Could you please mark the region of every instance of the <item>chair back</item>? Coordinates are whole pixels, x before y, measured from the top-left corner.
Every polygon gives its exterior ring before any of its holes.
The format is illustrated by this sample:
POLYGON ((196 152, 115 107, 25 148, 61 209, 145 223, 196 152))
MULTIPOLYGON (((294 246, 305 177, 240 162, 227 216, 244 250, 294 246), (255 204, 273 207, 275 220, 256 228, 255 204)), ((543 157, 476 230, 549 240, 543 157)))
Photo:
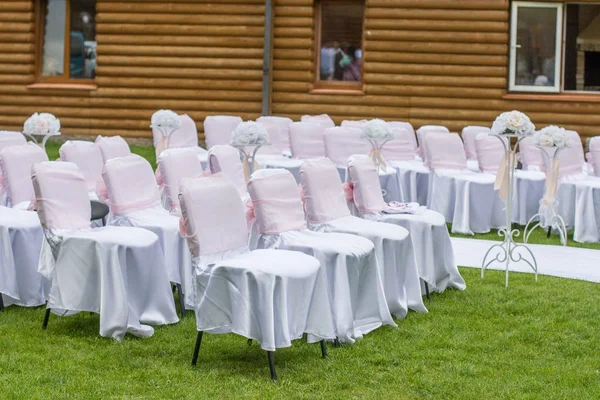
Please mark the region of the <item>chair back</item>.
POLYGON ((462 170, 467 168, 467 162, 462 140, 458 134, 451 134, 439 132, 427 133, 425 140, 426 160, 428 167, 434 170, 439 169, 447 169, 462 170))
POLYGON ((385 205, 378 173, 375 165, 368 156, 357 156, 351 158, 348 164, 348 170, 350 181, 353 186, 353 198, 356 206, 361 214, 368 213, 379 213, 385 205))
POLYGON ((291 153, 294 158, 304 159, 325 157, 325 147, 323 134, 326 128, 327 129, 325 125, 314 122, 294 122, 289 127, 290 145, 291 153))
POLYGON ((292 119, 286 117, 272 116, 262 116, 255 120, 258 123, 268 128, 270 125, 273 129, 269 129, 269 134, 271 139, 272 147, 276 148, 279 152, 290 149, 289 126, 293 123, 292 119))
POLYGON ((31 201, 34 195, 34 191, 31 176, 32 166, 37 163, 41 162, 48 161, 48 157, 45 151, 37 145, 33 143, 25 143, 27 144, 6 147, 0 151, 0 169, 7 197, 7 205, 11 207, 25 201, 31 201))
POLYGON ((26 138, 22 133, 14 131, 0 131, 0 152, 4 148, 9 146, 22 145, 26 144, 26 138))
POLYGON ((324 138, 326 156, 336 165, 345 167, 350 156, 357 154, 368 154, 372 147, 369 142, 361 137, 362 132, 359 128, 337 127, 325 129, 323 136, 324 138))
POLYGON ((319 115, 303 115, 301 118, 301 122, 312 122, 317 123, 324 126, 326 128, 334 127, 335 126, 335 122, 326 114, 323 114, 319 115))
POLYGON ((229 145, 217 145, 210 149, 208 157, 210 172, 214 174, 220 172, 232 182, 240 197, 244 197, 247 192, 247 187, 245 178, 243 165, 240 156, 239 150, 229 145))
POLYGON ((585 158, 583 145, 579 135, 576 131, 568 130, 566 132, 568 145, 559 154, 559 176, 564 176, 582 174, 585 166, 585 158))
POLYGON ((179 200, 181 206, 183 234, 187 240, 188 246, 192 255, 197 256, 218 253, 243 247, 248 245, 248 231, 244 207, 238 194, 228 178, 219 173, 214 175, 196 178, 181 178, 179 200))
POLYGON ((289 171, 282 169, 259 170, 252 174, 248 184, 248 189, 252 202, 259 234, 277 234, 288 231, 306 229, 306 225, 301 196, 299 188, 293 176, 289 171))
POLYGON ((137 154, 132 154, 128 156, 112 159, 105 164, 103 173, 103 177, 107 190, 110 203, 111 212, 115 215, 125 215, 125 214, 159 205, 161 201, 159 189, 151 166, 147 160, 137 154))
POLYGON ((176 148, 163 151, 159 157, 157 167, 162 177, 162 187, 170 212, 178 212, 180 208, 178 194, 179 196, 179 184, 182 178, 195 178, 203 176, 203 171, 201 163, 197 156, 195 151, 189 148, 176 148))
POLYGON ((361 120, 343 120, 340 125, 341 127, 362 129, 364 126, 368 121, 365 119, 361 120))
POLYGON ((405 128, 397 127, 391 127, 394 134, 394 138, 383 145, 382 150, 384 156, 387 161, 407 161, 414 160, 416 155, 416 140, 414 134, 409 131, 405 128))
POLYGON ((461 136, 463 141, 466 154, 468 160, 477 160, 478 156, 476 148, 476 138, 479 134, 484 133, 490 133, 491 129, 487 127, 481 126, 468 126, 462 129, 461 136))
POLYGON ((389 123, 388 121, 388 126, 394 130, 394 129, 398 129, 403 128, 409 132, 410 134, 411 132, 410 140, 412 141, 415 151, 418 149, 417 139, 416 136, 415 131, 413 127, 409 122, 399 121, 390 121, 389 123))
POLYGON ((475 139, 476 159, 477 159, 480 171, 484 172, 493 173, 497 172, 504 154, 506 150, 501 140, 504 140, 506 144, 505 138, 501 138, 500 141, 498 137, 490 136, 486 133, 482 132, 475 139))
POLYGON ((30 172, 32 184, 34 189, 38 215, 42 225, 46 229, 64 229, 73 230, 90 229, 91 205, 88 195, 88 188, 86 180, 75 163, 68 162, 47 161, 34 164, 30 172))
POLYGON ((521 140, 519 144, 519 159, 525 170, 535 168, 542 170, 545 168, 544 159, 540 150, 535 145, 533 137, 529 136, 521 140))
POLYGON ((237 116, 223 115, 217 115, 215 116, 207 116, 204 121, 204 126, 205 142, 208 150, 209 149, 216 145, 223 145, 230 144, 231 140, 231 135, 234 129, 242 122, 242 118, 237 116))
POLYGON ((120 157, 124 157, 131 154, 130 148, 128 144, 121 136, 117 136, 105 137, 99 135, 95 141, 101 152, 104 164, 111 159, 120 157))
POLYGON ((60 147, 59 152, 61 161, 70 162, 75 164, 83 175, 87 184, 88 192, 92 192, 96 190, 98 182, 102 180, 103 159, 102 154, 99 148, 94 142, 74 140, 69 140, 60 147))
MULTIPOLYGON (((198 134, 197 127, 194 120, 187 114, 184 114, 179 116, 181 123, 180 128, 174 131, 171 135, 169 139, 169 148, 188 147, 198 147, 198 134)), ((156 147, 157 141, 155 136, 154 141, 156 147)), ((160 136, 158 139, 160 140, 160 136)))
POLYGON ((594 137, 589 141, 590 156, 590 160, 593 167, 594 172, 595 176, 600 177, 600 137, 594 137))
POLYGON ((425 161, 427 156, 426 149, 426 138, 427 134, 435 132, 440 133, 450 133, 447 127, 436 125, 426 125, 419 128, 416 132, 419 146, 418 151, 418 155, 425 161))
POLYGON ((352 215, 347 205, 345 196, 339 174, 336 167, 331 160, 326 158, 318 160, 309 160, 305 162, 300 169, 300 179, 304 206, 308 222, 313 223, 322 223, 339 218, 352 215))

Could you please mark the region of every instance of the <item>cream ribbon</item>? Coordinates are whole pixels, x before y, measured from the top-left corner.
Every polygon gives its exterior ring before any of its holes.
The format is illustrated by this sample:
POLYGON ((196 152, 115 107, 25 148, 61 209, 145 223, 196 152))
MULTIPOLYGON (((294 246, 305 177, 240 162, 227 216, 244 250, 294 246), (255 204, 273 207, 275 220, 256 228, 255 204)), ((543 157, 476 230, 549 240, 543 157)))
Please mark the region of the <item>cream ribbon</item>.
POLYGON ((503 155, 496 175, 496 179, 494 185, 494 189, 498 190, 500 198, 505 201, 508 195, 509 185, 509 161, 512 161, 512 165, 516 167, 516 156, 511 150, 503 155), (512 160, 509 158, 512 157, 512 160))
POLYGON ((156 159, 158 160, 159 157, 162 152, 163 151, 167 149, 168 149, 168 144, 169 140, 168 137, 164 136, 161 136, 161 138, 157 146, 156 147, 156 159))
POLYGON ((372 160, 375 165, 377 165, 377 161, 379 161, 379 165, 384 171, 388 169, 387 168, 386 162, 381 150, 377 150, 373 147, 368 154, 368 155, 372 160))
MULTIPOLYGON (((249 161, 248 157, 246 157, 244 163, 243 161, 243 166, 244 176, 247 183, 249 180, 250 174, 249 161)), ((253 171, 255 171, 258 169, 258 165, 256 161, 253 160, 253 171)))
POLYGON ((547 207, 551 205, 554 201, 556 196, 558 177, 559 177, 559 160, 555 157, 550 168, 546 173, 546 188, 542 202, 543 206, 547 207))

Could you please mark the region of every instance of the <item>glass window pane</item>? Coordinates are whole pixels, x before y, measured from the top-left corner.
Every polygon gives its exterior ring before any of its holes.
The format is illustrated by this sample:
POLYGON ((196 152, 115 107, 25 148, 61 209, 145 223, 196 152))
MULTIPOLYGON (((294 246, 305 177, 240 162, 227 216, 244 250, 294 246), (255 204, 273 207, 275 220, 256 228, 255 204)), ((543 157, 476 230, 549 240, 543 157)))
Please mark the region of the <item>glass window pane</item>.
POLYGON ((600 91, 600 4, 567 4, 565 44, 565 65, 564 90, 589 91, 600 91))
POLYGON ((556 42, 558 13, 556 7, 530 7, 522 6, 518 8, 517 33, 516 42, 517 48, 516 53, 515 84, 526 86, 554 86, 557 79, 555 71, 556 59, 556 42))
POLYGON ((71 2, 70 17, 70 77, 78 79, 92 79, 95 77, 96 62, 96 43, 95 39, 96 29, 95 23, 96 17, 96 0, 78 0, 71 2))
POLYGON ((322 0, 321 5, 321 33, 319 79, 323 81, 361 81, 362 57, 363 15, 365 2, 353 0, 322 0))
POLYGON ((42 62, 42 76, 60 76, 64 74, 64 49, 65 45, 64 41, 65 35, 66 11, 66 4, 65 0, 48 0, 45 11, 44 24, 42 62))

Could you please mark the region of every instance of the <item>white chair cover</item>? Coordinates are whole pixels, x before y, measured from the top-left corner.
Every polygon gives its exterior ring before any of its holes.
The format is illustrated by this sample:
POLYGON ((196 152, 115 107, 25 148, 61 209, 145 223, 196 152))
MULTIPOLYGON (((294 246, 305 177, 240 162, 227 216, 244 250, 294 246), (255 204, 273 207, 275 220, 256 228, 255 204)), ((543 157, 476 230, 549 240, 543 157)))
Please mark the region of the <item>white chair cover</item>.
POLYGON ((350 343, 384 324, 395 326, 385 301, 382 283, 372 243, 365 239, 347 234, 327 234, 307 230, 298 186, 288 171, 278 169, 256 171, 249 181, 249 189, 256 214, 259 238, 251 241, 258 243, 258 248, 272 248, 298 251, 317 257, 326 273, 331 307, 336 335, 340 341, 350 343))
POLYGON ((388 142, 381 148, 386 161, 391 162, 414 161, 416 157, 417 153, 416 140, 414 135, 415 134, 404 128, 392 127, 394 138, 388 142))
POLYGON ((99 135, 96 139, 95 142, 99 148, 102 154, 103 162, 105 163, 112 158, 123 157, 131 154, 130 148, 127 142, 120 136, 104 137, 99 135))
POLYGON ((309 333, 308 342, 335 338, 324 271, 317 260, 304 254, 281 250, 259 250, 250 252, 247 246, 248 235, 243 206, 235 189, 220 173, 205 178, 182 178, 180 199, 182 210, 183 230, 193 255, 196 295, 195 309, 197 330, 212 333, 222 333, 233 332, 260 342, 262 348, 268 351, 291 346, 291 341, 300 338, 304 332, 309 333))
POLYGON ((425 141, 425 137, 429 133, 435 132, 442 133, 449 133, 448 128, 443 126, 437 125, 424 125, 417 129, 416 133, 418 141, 419 148, 418 149, 418 155, 425 161, 426 156, 426 152, 425 148, 426 144, 425 141))
POLYGON ((234 129, 243 121, 239 116, 219 115, 215 116, 207 116, 204 121, 204 130, 206 146, 210 150, 213 146, 230 144, 231 140, 231 135, 234 129))
POLYGON ((369 122, 365 119, 361 120, 343 120, 340 125, 341 127, 348 128, 353 128, 362 129, 366 123, 367 122, 369 122))
POLYGON ((323 232, 349 233, 369 239, 374 244, 379 268, 384 282, 384 290, 387 303, 391 313, 399 318, 404 318, 409 308, 416 311, 427 312, 422 300, 420 285, 412 241, 407 230, 398 226, 366 220, 352 216, 347 206, 342 184, 336 172, 336 168, 330 160, 323 159, 315 161, 306 161, 301 169, 301 182, 304 204, 310 229, 323 232))
MULTIPOLYGON (((0 153, 3 148, 11 146, 22 145, 26 144, 26 140, 24 135, 20 132, 8 131, 0 131, 0 153)), ((0 206, 6 206, 7 202, 6 195, 4 187, 4 180, 2 175, 2 171, 0 168, 0 206)))
POLYGON ((46 237, 40 258, 39 272, 52 282, 47 307, 59 315, 83 311, 100 313, 100 335, 120 341, 128 332, 138 336, 146 337, 153 335, 153 328, 144 324, 160 325, 178 322, 167 276, 164 269, 162 252, 155 234, 142 229, 109 227, 89 229, 90 207, 85 179, 74 164, 65 162, 45 162, 34 165, 32 175, 41 223, 46 229, 46 237))
MULTIPOLYGON (((485 132, 480 134, 474 139, 475 151, 479 169, 481 172, 492 173, 496 173, 499 167, 506 149, 501 141, 496 137, 490 136, 485 132)), ((465 143, 465 148, 467 147, 465 143)))
POLYGON ((287 117, 271 116, 262 116, 256 119, 256 122, 268 128, 270 126, 274 128, 269 130, 272 146, 278 149, 280 154, 283 152, 289 154, 290 150, 289 127, 293 122, 293 120, 287 117))
POLYGON ((5 147, 4 149, 0 150, 0 169, 4 182, 4 187, 6 198, 6 205, 13 208, 28 209, 34 196, 33 186, 31 180, 31 169, 34 164, 39 162, 48 161, 48 157, 45 151, 35 144, 31 142, 23 145, 5 147))
POLYGON ((544 160, 539 148, 536 147, 534 141, 533 137, 526 137, 520 141, 519 146, 519 160, 522 164, 523 170, 538 171, 542 170, 544 164, 544 160))
POLYGON ((600 137, 595 137, 590 140, 589 146, 591 162, 595 176, 600 177, 600 137))
MULTIPOLYGON (((193 119, 186 114, 180 115, 179 116, 181 123, 180 127, 171 133, 168 143, 168 148, 189 148, 195 151, 204 168, 207 162, 207 150, 199 146, 198 145, 198 134, 196 125, 193 119)), ((160 129, 152 128, 153 138, 155 148, 159 146, 162 136, 160 129)))
POLYGON ((110 160, 105 165, 103 175, 107 188, 110 201, 110 213, 108 221, 109 225, 142 228, 149 230, 158 236, 163 255, 163 261, 169 281, 181 285, 185 296, 185 309, 193 309, 193 296, 191 258, 184 238, 179 235, 179 218, 171 214, 161 206, 159 190, 149 162, 140 156, 133 154, 126 157, 110 160))
POLYGON ((70 162, 75 164, 83 175, 87 183, 88 191, 94 196, 98 183, 102 180, 103 158, 100 149, 96 143, 87 141, 69 140, 60 147, 59 152, 61 161, 70 162))
POLYGON ((495 175, 475 173, 467 169, 467 162, 463 144, 459 136, 455 134, 444 134, 438 135, 428 134, 425 140, 428 161, 432 170, 428 195, 427 207, 444 215, 446 222, 452 222, 452 232, 468 234, 489 232, 491 228, 500 228, 505 225, 504 206, 500 198, 494 189, 495 175))
POLYGON ((447 227, 443 215, 430 210, 423 210, 417 214, 384 214, 382 211, 385 204, 381 195, 381 187, 377 178, 377 171, 371 160, 364 156, 357 156, 350 159, 348 168, 350 181, 353 187, 353 199, 359 216, 366 219, 399 225, 409 231, 413 242, 420 278, 427 283, 434 290, 442 292, 448 287, 452 287, 462 290, 466 288, 466 284, 460 274, 454 259, 454 254, 447 227))
POLYGON ((323 134, 327 126, 316 122, 294 122, 289 127, 290 144, 292 157, 300 159, 320 158, 325 157, 325 148, 323 134))
POLYGON ((43 230, 36 212, 32 211, 19 210, 0 206, 0 292, 5 306, 14 305, 33 307, 45 304, 49 288, 49 283, 38 271, 38 265, 43 239, 43 230))
POLYGON ((411 135, 405 137, 408 139, 413 143, 413 147, 415 151, 418 149, 418 145, 415 131, 411 123, 403 121, 389 121, 388 124, 392 129, 404 129, 410 133, 411 135))
POLYGON ((214 174, 220 172, 222 172, 224 176, 231 180, 239 195, 244 200, 248 198, 246 181, 245 178, 243 165, 240 158, 240 153, 238 149, 228 145, 217 145, 212 147, 209 153, 209 164, 210 172, 214 174))
POLYGON ((315 116, 307 115, 303 115, 301 118, 301 122, 310 122, 317 123, 325 127, 326 128, 334 127, 335 126, 335 122, 326 114, 322 114, 320 115, 313 115, 315 116))
POLYGON ((468 126, 462 129, 461 135, 464 145, 467 160, 477 160, 476 139, 477 136, 483 133, 490 133, 491 129, 487 127, 479 126, 468 126))
POLYGON ((191 148, 174 148, 163 151, 159 157, 157 164, 157 169, 159 172, 160 179, 159 183, 160 187, 162 203, 165 208, 173 215, 180 215, 180 208, 178 196, 179 194, 179 183, 182 178, 187 177, 191 178, 200 177, 204 175, 201 164, 196 154, 191 148))

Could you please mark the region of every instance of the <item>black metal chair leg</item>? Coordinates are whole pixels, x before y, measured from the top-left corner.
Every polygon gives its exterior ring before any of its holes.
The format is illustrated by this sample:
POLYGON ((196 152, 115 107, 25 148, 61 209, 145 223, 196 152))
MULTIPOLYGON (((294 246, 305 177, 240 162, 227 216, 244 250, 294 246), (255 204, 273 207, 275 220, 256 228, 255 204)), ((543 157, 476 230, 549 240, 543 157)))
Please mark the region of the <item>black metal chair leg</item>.
POLYGON ((51 309, 49 308, 47 308, 45 314, 42 327, 43 330, 46 330, 47 328, 48 323, 50 315, 51 309))
POLYGON ((550 238, 551 234, 551 232, 552 228, 550 227, 548 227, 547 236, 547 238, 550 238))
POLYGON ((0 292, 0 311, 4 311, 4 305, 2 295, 0 292))
POLYGON ((336 339, 334 339, 334 347, 338 348, 339 346, 340 348, 340 343, 338 338, 336 336, 336 339))
POLYGON ((193 355, 192 362, 192 366, 195 366, 197 362, 199 352, 202 340, 203 332, 204 331, 199 331, 197 335, 197 337, 193 355))
POLYGON ((185 301, 184 296, 182 290, 182 288, 180 284, 177 284, 177 289, 180 306, 181 310, 181 314, 182 318, 185 318, 186 314, 185 305, 185 301))
POLYGON ((272 380, 276 382, 277 378, 274 360, 274 352, 272 351, 267 351, 269 366, 272 380))
POLYGON ((323 359, 327 358, 327 352, 325 340, 321 340, 320 344, 321 348, 322 356, 323 359))
POLYGON ((424 281, 424 284, 426 292, 426 296, 429 301, 430 299, 430 293, 428 283, 424 281))
POLYGON ((248 346, 251 346, 253 341, 252 339, 248 339, 247 342, 248 346))

